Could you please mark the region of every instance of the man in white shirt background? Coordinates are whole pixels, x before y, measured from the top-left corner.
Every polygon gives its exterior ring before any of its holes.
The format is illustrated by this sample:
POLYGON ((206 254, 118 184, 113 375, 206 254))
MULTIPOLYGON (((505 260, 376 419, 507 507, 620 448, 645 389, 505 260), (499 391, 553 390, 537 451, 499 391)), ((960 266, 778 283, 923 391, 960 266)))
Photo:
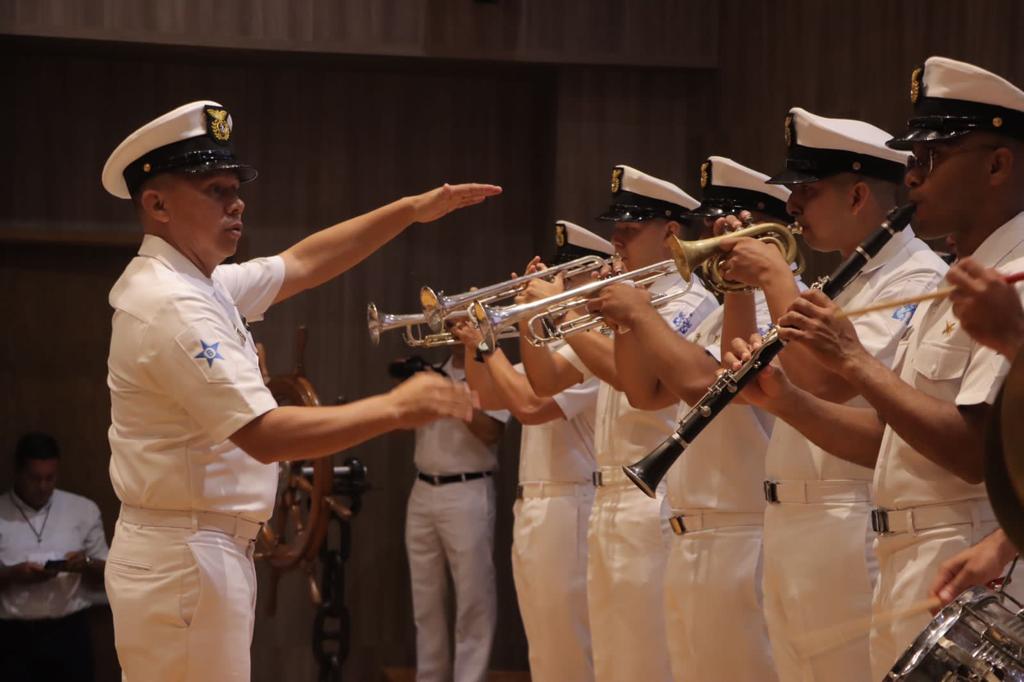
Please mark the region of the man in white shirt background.
POLYGON ((93 659, 89 625, 85 610, 93 603, 87 588, 101 588, 108 548, 98 507, 91 500, 56 488, 59 471, 59 446, 54 438, 44 433, 27 433, 20 438, 15 449, 15 475, 13 487, 0 497, 0 674, 7 682, 26 682, 50 680, 88 681, 93 679, 93 659))
MULTIPOLYGON (((497 468, 497 450, 509 412, 474 409, 471 420, 441 419, 416 428, 414 462, 418 473, 409 497, 406 520, 406 546, 409 563, 416 637, 417 682, 482 682, 486 676, 497 619, 497 602, 493 556, 496 498, 493 476, 497 468), (454 662, 452 658, 446 611, 448 570, 455 590, 455 631, 454 662)), ((465 383, 465 356, 460 345, 438 371, 454 381, 465 383)))

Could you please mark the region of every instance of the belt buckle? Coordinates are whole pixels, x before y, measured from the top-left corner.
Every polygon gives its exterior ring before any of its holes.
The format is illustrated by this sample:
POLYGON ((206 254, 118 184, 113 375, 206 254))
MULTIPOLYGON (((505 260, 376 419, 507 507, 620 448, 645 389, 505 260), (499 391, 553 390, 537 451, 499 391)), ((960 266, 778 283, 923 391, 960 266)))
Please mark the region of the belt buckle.
POLYGON ((767 503, 775 504, 779 504, 778 489, 778 481, 766 480, 763 483, 764 496, 767 503))
POLYGON ((595 487, 601 487, 603 484, 603 479, 602 472, 599 470, 593 472, 592 476, 592 480, 595 487))
POLYGON ((435 486, 439 486, 442 484, 440 475, 430 475, 431 481, 431 483, 435 486))
POLYGON ((891 533, 888 514, 887 510, 880 508, 875 508, 871 510, 871 522, 872 530, 879 534, 887 534, 891 533))
POLYGON ((673 531, 676 535, 684 535, 687 531, 684 520, 684 515, 677 516, 674 516, 669 518, 670 525, 673 531))

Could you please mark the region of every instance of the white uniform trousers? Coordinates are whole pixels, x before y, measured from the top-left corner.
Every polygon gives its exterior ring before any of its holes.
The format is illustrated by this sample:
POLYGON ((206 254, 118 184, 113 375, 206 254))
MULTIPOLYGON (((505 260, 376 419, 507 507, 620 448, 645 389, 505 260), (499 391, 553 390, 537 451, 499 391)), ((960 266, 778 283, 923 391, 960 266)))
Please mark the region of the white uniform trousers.
POLYGON ((588 575, 587 592, 595 675, 599 682, 621 682, 631 680, 658 682, 672 679, 665 625, 663 587, 669 540, 675 539, 668 525, 669 510, 662 492, 654 499, 649 498, 626 479, 597 488, 588 528, 588 575))
POLYGON ((805 640, 808 635, 860 619, 864 622, 870 621, 872 592, 877 569, 871 549, 869 502, 770 503, 765 511, 764 532, 764 590, 765 614, 777 675, 782 682, 864 682, 870 673, 867 632, 840 645, 824 649, 820 646, 808 647, 805 640))
MULTIPOLYGON (((995 529, 997 525, 986 500, 931 507, 919 507, 914 510, 931 509, 945 511, 951 508, 960 509, 966 517, 966 523, 876 536, 875 549, 879 563, 879 578, 874 597, 873 613, 886 615, 872 629, 870 638, 872 679, 882 679, 933 617, 926 611, 898 618, 889 617, 930 597, 929 590, 942 563, 961 551, 978 542, 995 529)), ((1024 579, 1024 569, 1017 568, 1007 591, 1019 598, 1024 579)))
POLYGON ((105 583, 113 614, 115 643, 125 682, 247 682, 250 678, 250 650, 254 623, 256 579, 252 558, 252 542, 216 531, 183 529, 133 524, 118 520, 106 568, 105 583))
POLYGON ((531 679, 536 682, 590 681, 594 679, 586 590, 587 562, 587 527, 594 496, 594 486, 590 483, 526 482, 520 485, 522 492, 514 507, 512 566, 519 607, 528 643, 531 679))
POLYGON ((493 478, 486 478, 435 486, 418 479, 414 483, 408 502, 406 524, 406 545, 410 570, 414 620, 416 628, 417 682, 482 682, 486 677, 497 618, 496 591, 493 558, 494 529, 496 508, 493 478), (454 667, 451 660, 446 613, 447 583, 446 568, 450 569, 455 591, 455 632, 454 667))
MULTIPOLYGON (((669 555, 665 579, 666 622, 673 670, 677 680, 689 681, 770 682, 776 680, 768 635, 764 620, 761 588, 762 548, 762 530, 760 524, 691 531, 675 537, 669 555)), ((712 514, 725 519, 738 514, 712 514)))

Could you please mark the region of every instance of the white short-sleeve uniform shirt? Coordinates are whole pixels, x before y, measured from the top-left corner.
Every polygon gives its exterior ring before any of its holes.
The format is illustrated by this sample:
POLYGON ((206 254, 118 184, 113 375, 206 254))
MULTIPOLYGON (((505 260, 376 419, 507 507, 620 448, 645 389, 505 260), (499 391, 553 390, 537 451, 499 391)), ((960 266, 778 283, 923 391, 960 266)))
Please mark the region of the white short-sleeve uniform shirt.
MULTIPOLYGON (((909 227, 893 237, 836 299, 836 303, 847 309, 859 308, 882 300, 912 296, 933 290, 949 268, 925 243, 917 239, 909 227)), ((793 427, 780 420, 776 425, 767 454, 766 468, 767 478, 774 480, 848 480, 871 481, 873 470, 836 457, 810 442, 793 427)), ((852 320, 860 341, 868 352, 887 366, 893 366, 899 343, 915 314, 916 305, 907 305, 894 310, 883 310, 857 317, 852 320)), ((845 403, 852 406, 868 406, 867 402, 859 395, 845 403)))
POLYGON ((156 236, 146 235, 139 250, 111 291, 108 299, 114 309, 107 381, 111 392, 110 471, 113 487, 123 504, 149 509, 210 511, 238 515, 255 522, 265 522, 272 513, 277 481, 277 466, 258 462, 228 440, 235 431, 277 406, 260 373, 256 349, 244 319, 259 320, 277 295, 284 280, 285 268, 281 257, 260 258, 243 264, 218 266, 209 279, 169 243, 156 236))
MULTIPOLYGON (((600 383, 596 376, 552 396, 565 417, 536 425, 523 425, 522 430, 519 467, 519 479, 520 483, 544 481, 590 483, 595 466, 594 441, 594 426, 596 402, 600 383)), ((524 374, 524 367, 518 363, 515 369, 524 374)))
MULTIPOLYGON (((674 430, 677 407, 672 405, 657 411, 644 411, 632 407, 624 393, 616 390, 606 383, 601 381, 597 401, 595 431, 595 452, 598 466, 618 466, 631 464, 646 455, 674 430)), ((682 336, 688 334, 719 306, 717 300, 695 277, 690 285, 675 273, 659 279, 649 288, 653 296, 680 292, 689 286, 686 293, 662 306, 659 311, 664 320, 682 336)), ((568 345, 557 351, 577 368, 587 380, 594 376, 568 345)))
MULTIPOLYGON (((950 299, 924 302, 915 314, 912 327, 900 350, 895 370, 903 381, 930 396, 962 406, 993 403, 1009 368, 1008 362, 995 351, 975 342, 961 327, 953 313, 950 299)), ((881 507, 899 509, 928 504, 953 502, 986 496, 984 484, 969 484, 917 452, 887 425, 884 433, 874 479, 876 503, 881 507)), ((1024 213, 1021 213, 990 235, 971 256, 983 266, 998 268, 1009 275, 1024 269, 1024 213)))
MULTIPOLYGON (((414 465, 422 473, 433 475, 447 475, 493 471, 498 468, 496 447, 484 445, 470 430, 463 420, 450 418, 437 420, 415 429, 414 465)), ((465 370, 455 368, 450 358, 441 368, 453 381, 465 382, 465 370)), ((503 423, 508 421, 510 414, 507 410, 485 411, 489 416, 503 423)))
MULTIPOLYGON (((770 414, 752 406, 734 403, 725 407, 688 447, 666 476, 668 498, 673 510, 712 510, 724 512, 757 513, 764 510, 763 484, 765 467, 765 453, 775 420, 770 414)), ((687 338, 692 342, 701 346, 717 361, 721 360, 721 339, 725 307, 721 307, 706 318, 687 338)), ((755 294, 756 325, 761 334, 766 333, 772 321, 763 293, 759 290, 755 294)), ((689 411, 690 405, 679 403, 677 422, 689 411)))

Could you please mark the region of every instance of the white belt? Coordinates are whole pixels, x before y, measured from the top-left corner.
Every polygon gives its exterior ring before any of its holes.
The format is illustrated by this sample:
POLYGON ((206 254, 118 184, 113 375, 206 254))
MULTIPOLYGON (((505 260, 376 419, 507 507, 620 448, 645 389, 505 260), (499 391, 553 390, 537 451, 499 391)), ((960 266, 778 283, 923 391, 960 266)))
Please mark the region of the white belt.
POLYGON ((680 512, 673 510, 673 515, 669 520, 671 526, 674 533, 681 536, 689 532, 731 527, 754 526, 763 526, 764 513, 723 512, 713 511, 686 511, 680 512))
POLYGON ((873 509, 871 513, 872 530, 881 535, 887 535, 919 531, 957 525, 973 525, 995 521, 995 515, 986 498, 953 503, 922 506, 896 510, 880 508, 873 509))
POLYGON ((122 505, 120 515, 122 521, 138 525, 186 529, 218 531, 237 538, 253 541, 263 525, 234 515, 215 512, 203 511, 166 510, 148 509, 122 505))
POLYGON ((593 473, 593 482, 594 486, 599 487, 618 486, 626 484, 635 485, 626 475, 620 466, 601 466, 598 470, 593 473))
POLYGON ((594 491, 594 485, 591 481, 580 482, 537 481, 518 483, 516 498, 521 499, 563 497, 576 497, 594 491))
POLYGON ((780 480, 776 481, 766 480, 763 485, 766 502, 773 503, 793 503, 800 504, 817 503, 866 502, 870 501, 870 485, 867 481, 845 480, 780 480))

